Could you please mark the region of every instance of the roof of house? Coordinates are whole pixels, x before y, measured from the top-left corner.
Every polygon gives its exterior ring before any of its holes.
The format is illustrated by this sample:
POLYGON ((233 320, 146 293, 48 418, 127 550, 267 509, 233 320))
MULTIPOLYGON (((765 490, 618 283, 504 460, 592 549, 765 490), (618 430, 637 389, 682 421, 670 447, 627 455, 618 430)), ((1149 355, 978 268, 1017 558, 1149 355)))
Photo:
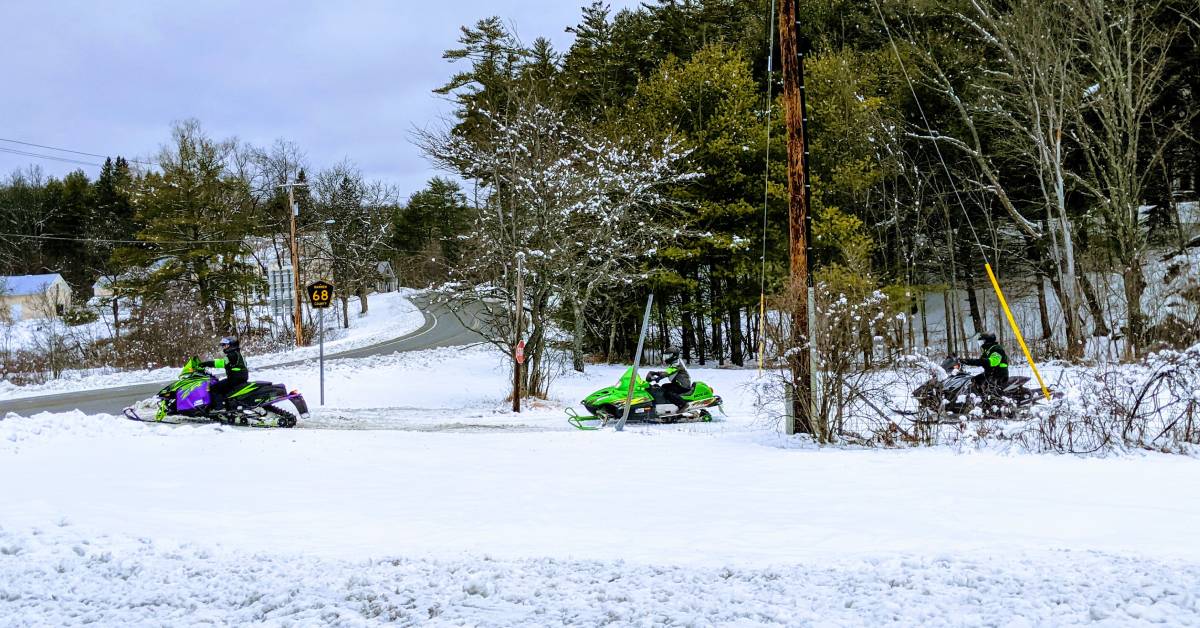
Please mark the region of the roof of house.
POLYGON ((59 273, 50 274, 7 276, 0 276, 0 294, 11 296, 24 296, 44 293, 47 286, 63 278, 59 273))

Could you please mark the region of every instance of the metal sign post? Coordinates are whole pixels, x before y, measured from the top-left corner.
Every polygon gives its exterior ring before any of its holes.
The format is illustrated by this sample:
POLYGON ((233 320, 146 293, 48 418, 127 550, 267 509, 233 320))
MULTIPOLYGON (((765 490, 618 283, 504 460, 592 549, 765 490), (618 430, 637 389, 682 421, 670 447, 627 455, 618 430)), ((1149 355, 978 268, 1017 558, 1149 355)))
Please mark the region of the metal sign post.
POLYGON ((643 322, 635 355, 632 373, 628 388, 625 406, 622 416, 615 427, 615 431, 622 431, 630 413, 634 389, 638 374, 643 347, 650 316, 653 299, 653 294, 651 293, 648 298, 644 315, 643 322))
POLYGON ((323 317, 323 311, 331 305, 334 293, 334 285, 325 281, 318 281, 308 285, 307 290, 311 307, 318 310, 319 362, 320 396, 320 405, 324 406, 324 382, 323 317))
POLYGON ((324 394, 325 390, 324 381, 324 362, 323 339, 324 326, 323 323, 323 313, 325 308, 318 308, 318 323, 319 327, 318 331, 319 341, 319 388, 320 392, 319 397, 319 405, 324 406, 324 394))

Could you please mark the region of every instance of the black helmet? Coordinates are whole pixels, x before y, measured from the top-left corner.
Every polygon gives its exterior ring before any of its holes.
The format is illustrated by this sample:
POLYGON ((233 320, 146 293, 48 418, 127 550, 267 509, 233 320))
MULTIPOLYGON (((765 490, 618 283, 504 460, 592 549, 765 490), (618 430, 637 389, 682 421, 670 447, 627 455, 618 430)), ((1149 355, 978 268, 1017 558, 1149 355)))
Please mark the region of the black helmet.
POLYGON ((240 344, 238 338, 231 336, 221 337, 219 344, 223 352, 228 352, 238 350, 240 349, 240 344))
POLYGON ((679 351, 672 347, 668 347, 663 350, 662 356, 664 363, 668 365, 674 365, 678 363, 679 359, 679 351))
POLYGON ((979 342, 983 345, 988 345, 996 343, 997 339, 994 333, 989 332, 985 331, 978 334, 978 338, 979 342))

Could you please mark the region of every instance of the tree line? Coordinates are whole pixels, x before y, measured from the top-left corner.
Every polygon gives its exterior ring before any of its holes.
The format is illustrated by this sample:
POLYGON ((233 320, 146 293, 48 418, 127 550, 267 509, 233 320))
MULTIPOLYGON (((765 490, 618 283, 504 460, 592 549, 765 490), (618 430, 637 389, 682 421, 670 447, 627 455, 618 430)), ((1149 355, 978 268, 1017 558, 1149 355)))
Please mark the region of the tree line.
MULTIPOLYGON (((77 292, 108 276, 147 306, 157 298, 191 304, 186 325, 207 331, 258 328, 253 307, 265 289, 262 264, 247 256, 250 241, 266 241, 283 258, 289 211, 280 183, 299 181, 300 230, 318 237, 341 294, 365 307, 375 260, 389 259, 409 286, 435 285, 491 320, 498 349, 512 351, 518 321, 526 332, 529 391, 545 388, 544 350, 559 341, 581 369, 586 355, 621 361, 632 355, 646 294, 655 293, 655 344, 677 343, 690 361, 742 364, 760 357, 766 323, 761 295, 782 295, 788 282, 786 165, 777 38, 770 0, 651 0, 615 13, 600 0, 583 5, 570 48, 560 52, 543 36, 526 42, 497 16, 466 26, 446 52, 449 80, 436 92, 456 105, 450 124, 420 128, 413 139, 449 174, 403 200, 386 184, 368 181, 349 163, 315 173, 294 144, 280 141, 267 149, 208 137, 194 120, 177 125, 153 168, 114 158, 93 182, 80 171, 57 180, 26 170, 0 184, 1 268, 8 273, 62 271, 77 292), (519 263, 525 284, 522 321, 512 317, 519 263)), ((812 264, 826 294, 856 300, 885 294, 891 313, 910 316, 890 333, 912 346, 930 345, 913 326, 932 293, 944 296, 946 350, 966 348, 964 318, 976 329, 987 328, 985 259, 1009 286, 1036 299, 1040 329, 1026 329, 1042 353, 1081 358, 1090 338, 1118 338, 1130 356, 1157 346, 1200 340, 1200 322, 1147 308, 1147 282, 1184 277, 1181 300, 1200 301, 1192 267, 1177 264, 1192 239, 1179 209, 1194 199, 1200 167, 1198 7, 1188 0, 797 0, 798 26, 804 48, 812 194, 812 264)))
MULTIPOLYGON (((115 295, 102 301, 115 336, 106 360, 119 364, 174 363, 182 352, 210 351, 211 337, 234 333, 253 339, 283 341, 291 337, 290 316, 275 321, 266 308, 268 272, 291 266, 289 233, 292 208, 282 184, 299 182, 295 196, 302 281, 331 280, 338 286, 343 326, 348 326, 352 298, 360 314, 368 313, 368 294, 375 290, 381 260, 414 267, 410 260, 442 258, 454 264, 466 202, 456 184, 437 178, 405 204, 391 185, 368 179, 349 161, 312 171, 298 146, 282 140, 267 148, 210 137, 195 119, 175 124, 169 141, 149 163, 118 157, 107 159, 93 181, 80 169, 60 179, 46 176, 36 167, 13 173, 0 183, 0 273, 8 275, 59 272, 71 284, 77 306, 71 320, 88 320, 88 311, 79 305, 91 298, 96 282, 115 295)), ((428 269, 410 268, 409 279, 431 274, 428 269)))
MULTIPOLYGON (((1128 357, 1160 345, 1200 341, 1200 319, 1147 308, 1147 282, 1196 273, 1193 266, 1158 268, 1191 242, 1179 209, 1194 199, 1200 164, 1198 9, 1194 2, 1170 0, 798 0, 798 30, 804 48, 812 194, 812 265, 831 298, 872 299, 877 290, 887 296, 892 314, 923 315, 927 294, 945 294, 947 351, 968 350, 964 318, 977 330, 993 326, 978 290, 991 290, 983 266, 988 261, 1010 288, 1037 298, 1040 328, 1025 330, 1044 354, 1081 358, 1091 337, 1118 339, 1128 357)), ((528 270, 525 314, 571 331, 576 369, 585 353, 623 361, 632 355, 646 293, 655 293, 656 344, 678 343, 690 361, 744 364, 764 347, 761 295, 783 295, 787 280, 786 166, 776 27, 769 0, 656 0, 616 12, 599 0, 584 5, 571 47, 560 53, 543 37, 526 43, 497 16, 465 27, 445 56, 456 71, 438 92, 457 104, 453 123, 419 134, 427 155, 474 187, 475 226, 462 236, 469 246, 455 285, 488 285, 494 319, 503 319, 514 298, 516 259, 537 255, 541 265, 528 270), (558 126, 586 139, 584 146, 637 146, 614 179, 648 171, 636 160, 670 157, 645 195, 622 209, 606 191, 592 201, 612 218, 642 227, 638 234, 613 236, 604 221, 578 220, 570 191, 591 185, 585 176, 534 183, 531 175, 565 163, 579 176, 592 158, 549 137, 558 126), (558 281, 555 276, 582 274, 587 281, 558 281), (560 261, 545 253, 566 249, 560 261)), ((898 341, 916 345, 912 323, 896 322, 898 341)), ((506 351, 516 339, 507 329, 494 340, 506 351)), ((1190 285, 1180 296, 1200 305, 1200 289, 1190 285)))

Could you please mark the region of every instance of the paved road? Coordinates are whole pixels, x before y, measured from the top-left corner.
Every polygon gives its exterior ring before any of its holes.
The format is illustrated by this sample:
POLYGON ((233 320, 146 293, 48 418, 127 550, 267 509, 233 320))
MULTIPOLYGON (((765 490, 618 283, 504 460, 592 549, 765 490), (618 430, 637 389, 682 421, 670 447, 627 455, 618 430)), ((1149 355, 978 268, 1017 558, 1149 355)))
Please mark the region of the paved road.
MULTIPOLYGON (((118 414, 122 409, 138 401, 154 396, 166 382, 157 382, 78 392, 48 395, 0 401, 0 418, 11 412, 26 416, 41 412, 65 412, 78 409, 87 413, 105 413, 118 414)), ((358 358, 399 352, 469 344, 480 341, 480 336, 460 322, 458 318, 443 305, 429 305, 418 302, 425 315, 425 323, 418 330, 396 339, 365 347, 326 355, 326 359, 358 358)), ((317 358, 266 365, 255 365, 251 357, 252 368, 260 370, 315 362, 317 358)), ((474 327, 475 323, 468 321, 474 327)))

